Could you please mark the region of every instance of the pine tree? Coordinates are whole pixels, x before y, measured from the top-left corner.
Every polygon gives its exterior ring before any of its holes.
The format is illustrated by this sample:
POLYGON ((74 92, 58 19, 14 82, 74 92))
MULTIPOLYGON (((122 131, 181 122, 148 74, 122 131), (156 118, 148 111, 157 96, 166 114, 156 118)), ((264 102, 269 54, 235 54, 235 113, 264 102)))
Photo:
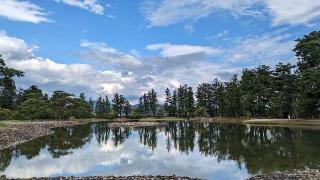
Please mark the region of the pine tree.
POLYGON ((168 116, 172 116, 172 110, 171 112, 172 106, 171 108, 172 101, 171 92, 170 94, 170 90, 168 87, 165 91, 165 97, 164 108, 165 112, 167 115, 168 116))
POLYGON ((157 93, 153 90, 155 89, 150 89, 152 90, 148 92, 149 105, 151 113, 152 113, 152 116, 155 116, 156 115, 157 105, 157 93))
POLYGON ((106 113, 109 113, 111 110, 111 105, 108 97, 106 94, 105 99, 105 109, 106 113))
POLYGON ((120 115, 121 116, 122 105, 121 104, 121 98, 117 92, 114 96, 113 100, 112 101, 112 106, 113 110, 117 115, 118 116, 120 115))

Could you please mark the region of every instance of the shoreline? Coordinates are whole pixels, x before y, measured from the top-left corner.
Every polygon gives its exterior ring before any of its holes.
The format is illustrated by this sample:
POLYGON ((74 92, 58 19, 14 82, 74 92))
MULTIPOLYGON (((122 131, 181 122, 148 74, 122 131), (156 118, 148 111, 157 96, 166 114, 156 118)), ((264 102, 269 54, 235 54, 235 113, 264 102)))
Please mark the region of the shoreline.
POLYGON ((83 176, 79 177, 69 176, 67 177, 63 176, 57 177, 43 177, 23 178, 7 178, 4 176, 0 176, 0 180, 4 179, 13 180, 58 180, 201 180, 203 179, 190 177, 184 176, 174 176, 176 175, 169 176, 165 176, 159 175, 155 176, 149 175, 151 176, 138 176, 134 175, 132 176, 83 176))

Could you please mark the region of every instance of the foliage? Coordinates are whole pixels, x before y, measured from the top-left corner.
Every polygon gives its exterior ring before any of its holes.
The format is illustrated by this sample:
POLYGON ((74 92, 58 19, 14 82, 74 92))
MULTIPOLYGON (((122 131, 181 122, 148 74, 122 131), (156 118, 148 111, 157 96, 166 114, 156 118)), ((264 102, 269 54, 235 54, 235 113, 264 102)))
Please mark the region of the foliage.
POLYGON ((7 67, 2 57, 2 55, 0 55, 0 107, 9 109, 13 108, 15 95, 16 88, 15 83, 13 79, 15 77, 21 78, 24 74, 22 71, 7 67))
POLYGON ((0 120, 4 120, 9 119, 12 117, 13 113, 11 110, 2 108, 0 106, 0 120))

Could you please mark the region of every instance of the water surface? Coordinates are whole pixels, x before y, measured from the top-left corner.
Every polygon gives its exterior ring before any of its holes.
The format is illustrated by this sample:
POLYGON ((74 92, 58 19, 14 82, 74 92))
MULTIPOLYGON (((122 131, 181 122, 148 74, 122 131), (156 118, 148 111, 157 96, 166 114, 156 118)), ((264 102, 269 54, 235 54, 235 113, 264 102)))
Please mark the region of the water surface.
POLYGON ((125 175, 174 175, 197 177, 209 179, 244 179, 254 174, 278 170, 316 167, 320 162, 320 131, 292 128, 266 127, 252 127, 236 124, 177 122, 161 127, 121 128, 109 128, 106 123, 97 123, 57 129, 54 134, 33 140, 11 149, 0 151, 0 173, 13 178, 18 178, 54 176, 125 175))

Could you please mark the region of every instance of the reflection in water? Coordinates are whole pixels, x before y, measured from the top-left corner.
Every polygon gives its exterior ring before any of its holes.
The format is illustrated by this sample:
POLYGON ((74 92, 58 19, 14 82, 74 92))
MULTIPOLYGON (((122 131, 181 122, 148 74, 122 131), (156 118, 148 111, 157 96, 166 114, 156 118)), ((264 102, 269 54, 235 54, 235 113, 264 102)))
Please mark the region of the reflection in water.
POLYGON ((7 149, 0 152, 0 173, 19 178, 17 171, 22 172, 22 168, 43 167, 48 163, 54 167, 47 171, 34 173, 29 169, 28 173, 19 173, 21 177, 42 176, 71 175, 130 175, 134 174, 149 175, 168 174, 187 175, 208 178, 218 177, 233 178, 239 176, 246 177, 247 173, 252 174, 277 170, 310 167, 316 167, 320 161, 318 150, 320 143, 319 132, 314 130, 308 130, 272 127, 252 127, 236 124, 195 123, 191 122, 175 122, 162 127, 118 128, 109 128, 106 123, 102 123, 57 129, 53 135, 39 138, 23 144, 11 149, 7 149), (189 168, 195 168, 199 169, 195 172, 191 172, 189 168), (64 168, 58 164, 70 164, 64 168), (82 167, 74 162, 84 163, 82 167), (233 177, 226 171, 233 171, 233 177), (57 171, 57 167, 62 168, 57 171))

